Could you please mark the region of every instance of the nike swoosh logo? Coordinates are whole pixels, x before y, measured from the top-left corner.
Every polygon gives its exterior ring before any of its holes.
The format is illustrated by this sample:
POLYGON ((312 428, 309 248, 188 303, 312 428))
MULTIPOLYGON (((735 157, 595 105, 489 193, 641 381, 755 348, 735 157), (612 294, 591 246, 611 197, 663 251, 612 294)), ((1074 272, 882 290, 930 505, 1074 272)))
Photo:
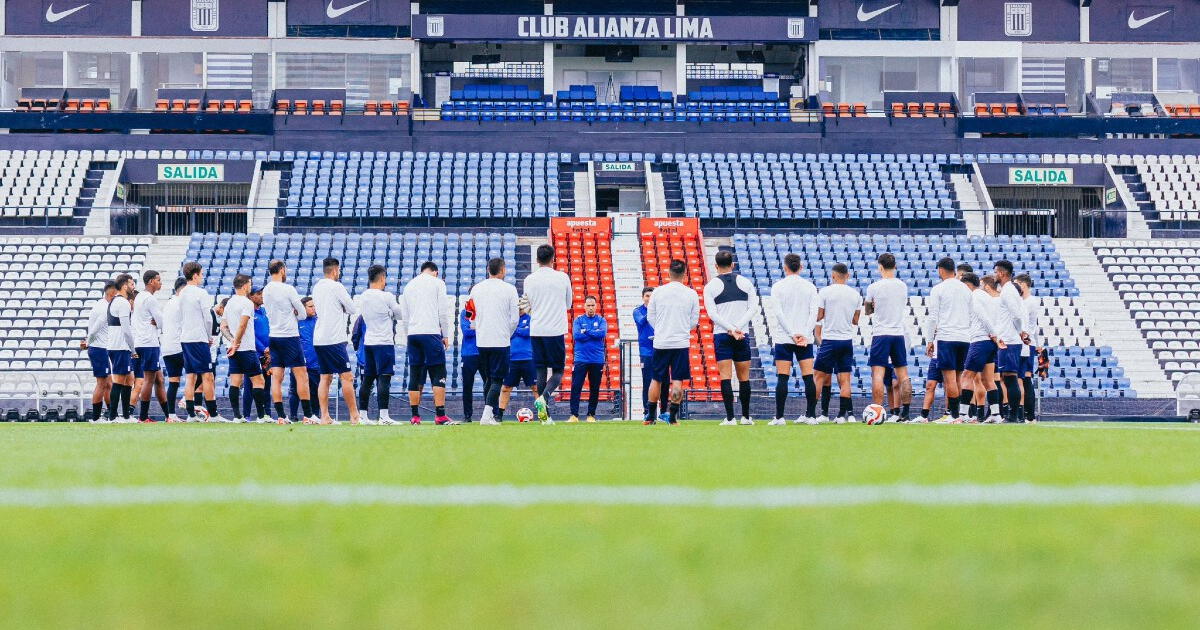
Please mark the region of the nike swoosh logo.
POLYGON ((54 23, 59 21, 91 5, 88 3, 60 12, 55 12, 51 3, 47 8, 45 15, 45 20, 49 23, 54 23))
POLYGON ((870 12, 864 10, 864 5, 859 5, 857 13, 857 19, 861 22, 866 22, 898 6, 901 3, 895 3, 870 12))
POLYGON ((1129 29, 1138 29, 1155 20, 1171 12, 1171 8, 1156 14, 1140 19, 1136 18, 1133 11, 1130 12, 1127 24, 1129 29))
POLYGON ((330 0, 326 8, 326 14, 329 19, 336 19, 354 9, 370 1, 371 0, 362 0, 356 3, 339 8, 335 8, 332 0, 330 0))

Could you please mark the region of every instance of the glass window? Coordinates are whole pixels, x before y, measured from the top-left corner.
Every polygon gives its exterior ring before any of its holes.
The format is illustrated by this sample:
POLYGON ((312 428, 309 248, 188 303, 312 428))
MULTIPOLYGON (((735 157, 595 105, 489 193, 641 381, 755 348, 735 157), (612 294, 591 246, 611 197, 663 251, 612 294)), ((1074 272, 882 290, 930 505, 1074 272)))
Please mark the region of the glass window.
POLYGON ((932 57, 907 58, 887 57, 822 57, 820 61, 820 72, 823 92, 828 92, 831 100, 836 102, 865 103, 870 110, 882 110, 884 106, 884 92, 938 91, 940 58, 932 57))
POLYGON ((110 99, 115 107, 121 107, 130 87, 129 53, 67 53, 66 87, 105 88, 110 91, 110 99))
POLYGON ((396 54, 380 55, 324 53, 281 53, 276 56, 277 87, 297 89, 312 88, 345 88, 347 92, 346 106, 361 105, 367 100, 384 100, 407 96, 407 91, 411 89, 409 72, 410 56, 396 54))
POLYGON ((1019 92, 1019 85, 1017 75, 1017 58, 961 58, 959 62, 959 99, 965 109, 975 105, 974 94, 984 92, 1019 92))
POLYGON ((1041 58, 1027 57, 1021 59, 1021 93, 1066 93, 1066 104, 1074 111, 1082 111, 1085 88, 1084 67, 1082 58, 1041 58))

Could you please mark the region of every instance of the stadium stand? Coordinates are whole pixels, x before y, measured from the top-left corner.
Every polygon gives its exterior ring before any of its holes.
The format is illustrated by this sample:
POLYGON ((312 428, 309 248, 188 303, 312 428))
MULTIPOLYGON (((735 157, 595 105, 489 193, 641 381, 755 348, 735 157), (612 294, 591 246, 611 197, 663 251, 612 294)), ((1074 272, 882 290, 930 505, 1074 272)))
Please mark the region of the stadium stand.
POLYGON ((151 239, 144 237, 115 237, 39 239, 28 237, 0 237, 0 299, 7 307, 0 321, 0 333, 3 337, 0 349, 0 365, 5 370, 51 371, 56 370, 90 370, 86 355, 78 345, 86 336, 87 317, 92 301, 99 297, 103 283, 121 273, 139 274, 151 239))
POLYGON ((499 217, 544 218, 557 215, 560 208, 559 153, 425 152, 301 152, 291 156, 291 167, 281 182, 278 214, 286 225, 318 225, 330 218, 366 217, 383 219, 433 217, 464 219, 499 217))
POLYGON ((1124 180, 1152 230, 1157 233, 1166 230, 1200 230, 1200 188, 1196 185, 1200 178, 1200 167, 1194 155, 1149 156, 1133 156, 1134 165, 1124 165, 1114 167, 1124 180))
MULTIPOLYGON (((621 390, 621 371, 620 352, 617 346, 619 331, 615 289, 612 269, 611 234, 574 234, 567 230, 556 230, 551 233, 552 243, 556 250, 557 267, 571 277, 573 297, 573 303, 569 311, 569 320, 573 322, 576 317, 584 314, 584 301, 589 294, 598 297, 598 313, 606 319, 608 325, 606 365, 601 392, 601 400, 612 400, 615 391, 621 390)), ((572 329, 568 328, 567 337, 567 355, 564 382, 569 383, 573 367, 573 347, 572 329)), ((569 390, 559 390, 558 399, 565 400, 569 399, 569 390)))
MULTIPOLYGON (((230 295, 233 277, 238 273, 248 273, 258 284, 266 281, 266 266, 271 259, 280 258, 288 265, 290 282, 303 294, 322 276, 321 261, 329 255, 342 260, 342 281, 352 296, 367 289, 366 270, 372 264, 383 264, 387 269, 390 290, 399 293, 406 282, 419 272, 420 265, 428 259, 437 263, 452 303, 445 306, 452 311, 456 328, 458 311, 474 283, 483 279, 487 260, 493 257, 503 257, 511 271, 516 269, 516 239, 514 235, 482 232, 412 232, 380 234, 353 232, 325 232, 318 234, 194 234, 189 244, 185 259, 199 261, 207 270, 204 287, 219 298, 230 295)), ((392 390, 398 395, 406 390, 407 366, 400 350, 392 390)), ((448 389, 460 390, 459 344, 455 344, 449 372, 448 389)), ((227 364, 221 362, 217 380, 223 383, 227 373, 227 364)), ((510 273, 506 280, 515 285, 515 273, 510 273)))
MULTIPOLYGON (((1049 351, 1050 366, 1049 377, 1038 383, 1043 395, 1058 397, 1137 397, 1111 349, 1098 343, 1088 319, 1073 301, 1079 293, 1049 238, 1031 237, 982 237, 891 235, 775 235, 750 233, 734 235, 733 240, 740 272, 753 279, 765 304, 772 283, 781 278, 780 263, 783 255, 796 252, 806 261, 804 274, 820 288, 829 284, 829 268, 838 261, 849 265, 852 275, 849 284, 862 293, 877 276, 874 259, 886 250, 897 255, 898 277, 907 282, 911 293, 909 366, 917 366, 911 378, 923 380, 927 363, 921 326, 925 316, 924 298, 937 280, 932 267, 939 258, 947 255, 973 266, 979 271, 989 272, 994 261, 1007 257, 1019 271, 1029 273, 1035 282, 1035 294, 1041 300, 1040 335, 1049 351)), ((857 344, 858 360, 853 382, 857 392, 870 391, 870 372, 866 365, 870 334, 869 318, 863 317, 857 344)), ((758 355, 769 383, 774 375, 770 335, 758 335, 758 355)), ((767 329, 773 327, 770 316, 764 316, 767 329)))
MULTIPOLYGON (((641 235, 642 263, 646 286, 658 286, 670 282, 668 270, 671 260, 678 259, 687 263, 688 271, 685 283, 701 296, 708 277, 704 243, 701 235, 659 234, 644 231, 641 235)), ((705 310, 702 298, 700 304, 701 313, 698 329, 692 332, 692 347, 690 359, 691 379, 687 389, 692 390, 687 396, 692 400, 720 400, 720 381, 717 369, 713 341, 713 325, 705 310)))
POLYGON ((960 217, 947 176, 941 168, 945 157, 928 154, 782 154, 768 153, 712 154, 689 154, 679 162, 684 214, 705 219, 739 219, 832 220, 856 222, 914 220, 928 226, 959 227, 960 217))
MULTIPOLYGON (((64 225, 81 225, 76 216, 83 220, 94 201, 95 193, 102 175, 99 164, 93 163, 93 151, 61 150, 0 150, 0 227, 64 225)), ((103 160, 103 151, 98 153, 96 162, 103 160)))
POLYGON ((1177 384, 1188 375, 1200 373, 1200 257, 1200 241, 1154 241, 1098 240, 1092 243, 1097 256, 1142 334, 1173 384, 1177 384))

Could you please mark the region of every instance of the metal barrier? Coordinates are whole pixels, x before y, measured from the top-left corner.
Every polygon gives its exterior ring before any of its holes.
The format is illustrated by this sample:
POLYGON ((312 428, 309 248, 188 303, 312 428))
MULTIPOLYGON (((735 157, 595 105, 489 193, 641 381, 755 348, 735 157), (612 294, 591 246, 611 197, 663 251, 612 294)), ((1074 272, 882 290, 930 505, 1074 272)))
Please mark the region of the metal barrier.
POLYGON ((76 372, 48 372, 44 373, 23 371, 21 372, 0 372, 0 403, 6 415, 9 411, 24 412, 20 419, 26 419, 30 411, 36 413, 38 419, 46 419, 48 411, 60 408, 65 416, 66 409, 73 408, 81 421, 86 408, 84 404, 90 401, 91 391, 91 380, 89 375, 76 372), (56 406, 54 401, 62 401, 56 406))

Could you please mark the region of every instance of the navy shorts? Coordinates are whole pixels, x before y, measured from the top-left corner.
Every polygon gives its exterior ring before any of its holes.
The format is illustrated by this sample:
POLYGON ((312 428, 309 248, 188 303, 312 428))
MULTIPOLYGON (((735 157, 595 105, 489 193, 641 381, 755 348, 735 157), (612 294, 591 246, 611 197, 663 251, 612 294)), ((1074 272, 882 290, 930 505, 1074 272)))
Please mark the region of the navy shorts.
POLYGON ((504 387, 517 387, 523 382, 526 386, 533 387, 536 383, 536 373, 533 361, 531 360, 510 360, 508 370, 503 382, 504 387))
POLYGON ((91 365, 92 373, 95 378, 106 378, 110 376, 112 372, 107 349, 93 346, 88 348, 87 353, 88 358, 91 365))
POLYGON ((161 370, 161 348, 157 346, 151 347, 138 347, 137 350, 139 357, 136 361, 135 372, 140 377, 146 372, 155 372, 161 370))
POLYGON ((185 371, 189 374, 201 374, 213 372, 212 359, 210 349, 210 344, 205 342, 186 342, 181 344, 185 371))
POLYGON ((112 370, 112 375, 126 375, 133 372, 131 353, 129 350, 108 350, 108 357, 112 370))
POLYGON ((270 368, 283 368, 287 369, 305 367, 306 363, 298 335, 297 337, 272 337, 268 340, 271 359, 270 368))
POLYGON ((735 362, 747 362, 751 360, 751 355, 748 336, 738 340, 726 333, 714 334, 715 357, 717 361, 731 360, 735 362))
POLYGON ((997 344, 989 339, 973 342, 970 345, 964 365, 965 370, 971 371, 977 373, 981 372, 987 364, 996 362, 997 356, 997 344))
POLYGON ((654 372, 654 380, 661 384, 671 381, 690 381, 690 348, 679 348, 677 349, 656 349, 653 360, 654 372))
POLYGON ((565 336, 536 336, 530 337, 533 352, 534 368, 543 370, 547 368, 559 370, 565 369, 565 336))
POLYGON ((391 345, 369 345, 365 347, 365 364, 364 375, 369 377, 384 376, 390 376, 394 374, 395 362, 395 347, 391 345))
POLYGON ((162 356, 162 360, 165 370, 167 378, 177 378, 182 377, 184 365, 184 354, 182 352, 174 354, 162 356))
POLYGON ((236 351, 229 359, 229 375, 239 374, 246 376, 254 376, 262 374, 261 366, 256 351, 252 350, 236 351))
POLYGON ((828 374, 846 372, 852 372, 855 364, 853 344, 851 340, 824 340, 818 350, 814 364, 815 371, 828 374))
POLYGON ((413 367, 422 366, 427 367, 439 365, 446 366, 446 352, 441 335, 428 334, 408 335, 407 355, 409 365, 413 367))
POLYGON ((499 383, 503 381, 508 373, 510 361, 510 347, 480 347, 478 360, 480 372, 488 382, 499 383))
POLYGON ((961 372, 964 368, 967 354, 970 346, 970 342, 946 341, 938 341, 936 345, 936 351, 941 369, 945 371, 951 371, 961 372))
POLYGON ((872 367, 878 366, 883 367, 907 367, 908 350, 906 338, 902 335, 884 335, 873 337, 870 347, 868 365, 872 367))
POLYGON ((941 371, 937 357, 933 357, 927 367, 926 374, 926 380, 938 383, 943 383, 943 375, 941 371))
POLYGON ((1030 350, 1030 355, 1021 357, 1020 374, 1023 376, 1027 374, 1032 375, 1036 367, 1036 363, 1034 351, 1031 347, 1030 350))
POLYGON ((773 353, 775 361, 789 361, 787 362, 810 360, 814 359, 813 346, 811 343, 804 346, 789 343, 787 344, 775 344, 773 353))
POLYGON ((331 374, 339 375, 351 371, 351 364, 348 356, 346 343, 339 343, 328 345, 318 345, 314 346, 317 355, 319 366, 319 370, 322 375, 331 374))
POLYGON ((997 372, 1005 373, 1018 373, 1021 366, 1021 357, 1020 355, 1021 347, 1020 343, 1009 344, 1005 349, 998 351, 996 363, 997 372))

